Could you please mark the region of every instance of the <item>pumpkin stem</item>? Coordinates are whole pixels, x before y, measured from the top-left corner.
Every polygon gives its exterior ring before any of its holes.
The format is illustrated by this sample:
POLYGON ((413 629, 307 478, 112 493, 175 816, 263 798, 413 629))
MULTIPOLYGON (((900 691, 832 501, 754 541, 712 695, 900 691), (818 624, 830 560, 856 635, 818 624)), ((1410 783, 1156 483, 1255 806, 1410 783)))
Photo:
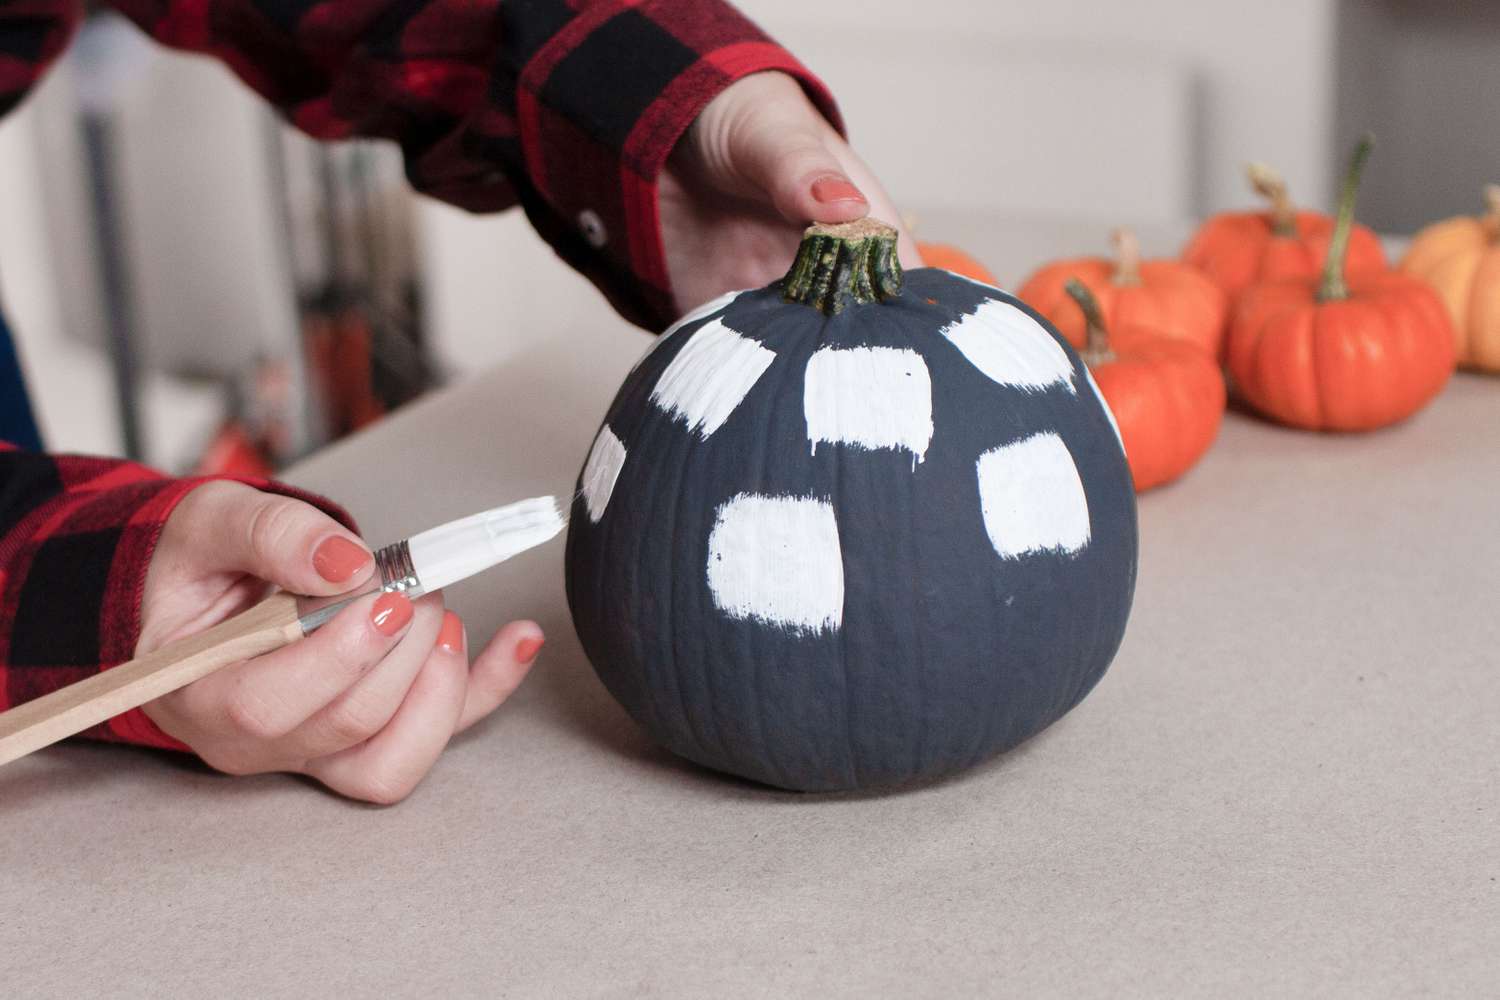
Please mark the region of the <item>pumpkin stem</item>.
POLYGON ((1138 286, 1142 284, 1140 269, 1141 261, 1140 243, 1130 228, 1121 227, 1113 231, 1111 238, 1116 257, 1116 265, 1111 280, 1115 286, 1138 286))
POLYGON ((812 306, 829 315, 838 314, 848 303, 865 304, 885 300, 900 294, 904 275, 896 254, 897 230, 885 223, 869 218, 847 223, 812 225, 806 229, 794 263, 783 281, 783 300, 812 306))
POLYGON ((1491 242, 1500 242, 1500 184, 1487 184, 1484 190, 1484 197, 1486 205, 1486 213, 1482 220, 1485 232, 1491 242))
POLYGON ((1246 168, 1251 186, 1257 194, 1271 201, 1271 220, 1273 234, 1279 237, 1293 237, 1297 236, 1295 207, 1290 198, 1285 181, 1275 169, 1263 163, 1249 163, 1246 168))
POLYGON ((1065 285, 1065 291, 1077 303, 1084 315, 1087 329, 1085 349, 1080 353, 1086 365, 1092 368, 1115 361, 1116 356, 1110 345, 1109 334, 1096 298, 1078 278, 1070 278, 1065 285))
POLYGON ((1373 136, 1366 134, 1360 138, 1353 152, 1340 197, 1335 227, 1329 244, 1322 281, 1317 297, 1319 302, 1336 301, 1348 298, 1349 292, 1345 276, 1345 260, 1354 218, 1355 201, 1362 170, 1373 146, 1373 136))

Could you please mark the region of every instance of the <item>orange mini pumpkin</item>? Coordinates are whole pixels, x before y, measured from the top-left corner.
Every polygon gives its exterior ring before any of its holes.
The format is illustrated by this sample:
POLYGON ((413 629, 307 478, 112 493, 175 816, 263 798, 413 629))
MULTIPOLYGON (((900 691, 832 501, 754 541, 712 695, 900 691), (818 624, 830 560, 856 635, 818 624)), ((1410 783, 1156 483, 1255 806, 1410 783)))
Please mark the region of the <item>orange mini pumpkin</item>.
MULTIPOLYGON (((1335 220, 1320 213, 1297 210, 1280 175, 1263 164, 1251 164, 1247 169, 1252 189, 1272 203, 1267 211, 1223 213, 1209 218, 1199 229, 1182 254, 1183 261, 1200 269, 1234 301, 1252 284, 1286 278, 1310 278, 1318 275, 1326 258, 1335 220)), ((1349 236, 1347 263, 1351 272, 1387 267, 1386 257, 1377 235, 1365 227, 1356 225, 1349 236)))
POLYGON ((1087 342, 1080 353, 1116 422, 1137 492, 1143 492, 1178 478, 1200 459, 1216 438, 1226 404, 1226 389, 1216 362, 1202 350, 1182 340, 1160 336, 1152 330, 1121 326, 1111 335, 1096 300, 1081 281, 1071 278, 1064 288, 1084 316, 1087 342))
POLYGON ((1367 137, 1358 144, 1346 181, 1322 279, 1290 279, 1254 286, 1245 293, 1230 332, 1227 367, 1238 392, 1260 412, 1282 423, 1307 429, 1354 431, 1373 429, 1400 421, 1423 407, 1443 387, 1454 367, 1453 333, 1444 306, 1430 286, 1402 272, 1376 269, 1345 275, 1345 253, 1349 244, 1358 179, 1372 144, 1367 137))
POLYGON ((1431 283, 1448 310, 1454 327, 1458 365, 1488 372, 1500 372, 1500 185, 1488 185, 1485 191, 1487 213, 1479 218, 1461 216, 1438 222, 1418 232, 1400 265, 1402 271, 1431 283))
POLYGON ((1223 293, 1199 271, 1174 260, 1141 260, 1138 242, 1128 229, 1114 232, 1115 259, 1085 258, 1060 261, 1043 266, 1024 283, 1017 295, 1044 315, 1077 349, 1086 345, 1086 323, 1066 292, 1067 280, 1077 278, 1096 299, 1105 322, 1120 329, 1126 326, 1153 331, 1159 336, 1187 340, 1203 349, 1211 357, 1219 357, 1229 307, 1223 293))
POLYGON ((977 281, 994 286, 998 285, 997 279, 981 262, 960 248, 946 244, 918 242, 918 250, 927 266, 940 268, 977 281))

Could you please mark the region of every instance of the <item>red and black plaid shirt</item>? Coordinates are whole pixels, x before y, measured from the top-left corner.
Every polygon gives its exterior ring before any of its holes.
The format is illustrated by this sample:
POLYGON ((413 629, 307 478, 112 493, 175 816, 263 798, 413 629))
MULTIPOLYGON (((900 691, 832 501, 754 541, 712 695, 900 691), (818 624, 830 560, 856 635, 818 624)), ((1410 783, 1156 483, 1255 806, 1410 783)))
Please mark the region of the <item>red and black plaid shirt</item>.
MULTIPOLYGON (((735 79, 762 70, 782 70, 798 78, 833 123, 840 124, 832 98, 814 77, 734 8, 717 0, 114 0, 113 6, 162 43, 216 56, 303 130, 319 138, 382 137, 399 143, 416 189, 474 212, 498 211, 520 202, 534 226, 570 264, 590 277, 623 316, 657 329, 674 317, 658 218, 657 177, 677 140, 706 104, 735 79)), ((127 462, 27 454, 0 446, 0 710, 130 658, 139 635, 140 599, 150 555, 165 518, 194 482, 168 479, 127 462)), ((83 0, 0 0, 0 115, 16 105, 68 43, 82 16, 83 0)), ((173 744, 136 711, 119 718, 94 735, 158 745, 173 744)))

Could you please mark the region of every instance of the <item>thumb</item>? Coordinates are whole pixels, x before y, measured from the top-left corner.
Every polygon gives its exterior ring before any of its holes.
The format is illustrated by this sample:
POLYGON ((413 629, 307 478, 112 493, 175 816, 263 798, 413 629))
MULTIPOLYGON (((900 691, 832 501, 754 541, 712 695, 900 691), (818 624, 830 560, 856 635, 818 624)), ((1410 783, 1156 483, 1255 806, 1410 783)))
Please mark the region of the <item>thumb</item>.
POLYGON ((789 222, 799 225, 815 222, 846 222, 864 217, 869 211, 868 200, 817 135, 810 131, 790 132, 765 130, 749 134, 732 155, 745 179, 763 192, 779 214, 789 222))
POLYGON ((705 109, 694 130, 698 154, 709 177, 724 193, 764 198, 790 223, 853 221, 869 212, 868 198, 850 178, 828 142, 837 135, 794 80, 780 73, 766 73, 744 78, 726 90, 705 109))
POLYGON ((182 501, 189 522, 183 526, 185 538, 193 539, 200 555, 218 570, 248 573, 293 593, 324 597, 349 591, 362 583, 373 572, 373 556, 359 538, 320 510, 303 501, 262 492, 241 483, 217 482, 197 488, 182 501))

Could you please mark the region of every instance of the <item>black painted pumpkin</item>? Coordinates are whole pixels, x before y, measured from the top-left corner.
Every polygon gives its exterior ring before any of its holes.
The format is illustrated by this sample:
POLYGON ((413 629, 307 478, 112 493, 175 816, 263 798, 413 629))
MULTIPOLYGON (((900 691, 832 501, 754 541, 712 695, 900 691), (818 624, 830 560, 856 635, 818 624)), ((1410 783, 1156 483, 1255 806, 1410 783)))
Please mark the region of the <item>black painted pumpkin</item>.
POLYGON ((770 287, 723 297, 678 322, 631 372, 610 408, 582 471, 567 544, 567 596, 585 651, 606 687, 656 740, 692 761, 776 786, 821 791, 892 786, 954 772, 1033 736, 1079 702, 1103 674, 1123 636, 1138 560, 1134 489, 1116 432, 1083 363, 1040 316, 1009 294, 933 268, 901 273, 890 227, 868 222, 810 228, 787 280, 770 287))

